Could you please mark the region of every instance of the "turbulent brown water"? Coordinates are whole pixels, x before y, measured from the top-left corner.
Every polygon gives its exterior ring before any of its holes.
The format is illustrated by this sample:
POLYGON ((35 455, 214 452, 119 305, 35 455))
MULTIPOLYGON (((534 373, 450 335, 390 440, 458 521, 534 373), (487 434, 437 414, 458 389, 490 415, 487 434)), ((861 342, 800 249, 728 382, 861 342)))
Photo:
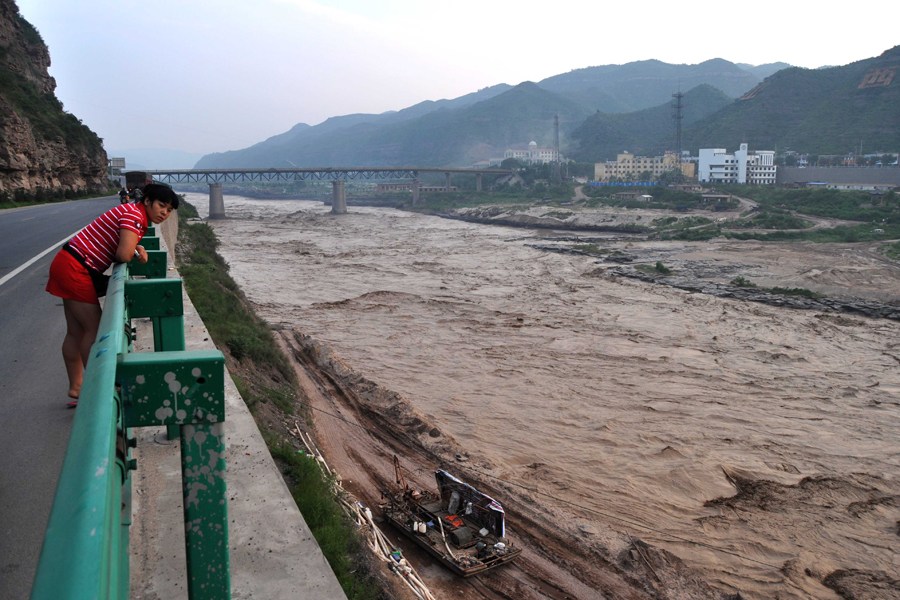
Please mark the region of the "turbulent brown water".
MULTIPOLYGON (((609 275, 597 258, 540 250, 550 232, 482 225, 380 208, 351 207, 346 215, 335 215, 318 202, 255 200, 225 197, 228 219, 212 222, 232 275, 267 322, 296 329, 323 344, 353 370, 404 397, 470 454, 494 465, 493 476, 537 490, 559 520, 589 536, 601 526, 632 535, 675 554, 715 588, 749 598, 841 598, 823 579, 835 572, 859 598, 900 598, 900 543, 900 322, 742 302, 609 275)), ((721 241, 689 243, 611 240, 607 246, 687 269, 696 264, 768 286, 798 287, 890 302, 900 300, 900 270, 868 247, 721 241)), ((207 196, 189 193, 187 199, 205 215, 207 196)))

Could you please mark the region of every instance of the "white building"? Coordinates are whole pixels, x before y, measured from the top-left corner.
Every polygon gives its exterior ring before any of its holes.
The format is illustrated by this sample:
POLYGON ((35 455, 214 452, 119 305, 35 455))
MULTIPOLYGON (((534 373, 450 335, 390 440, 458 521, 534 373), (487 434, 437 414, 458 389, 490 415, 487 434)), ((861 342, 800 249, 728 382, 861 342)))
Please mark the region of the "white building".
POLYGON ((535 141, 531 141, 527 146, 512 147, 507 149, 504 154, 504 159, 514 158, 526 163, 538 163, 538 164, 555 162, 559 159, 559 155, 555 148, 549 147, 539 147, 535 141))
POLYGON ((739 150, 733 154, 727 154, 725 149, 715 148, 699 149, 698 180, 702 183, 730 183, 764 185, 776 184, 776 167, 774 163, 774 151, 759 151, 752 153, 748 152, 748 144, 742 143, 739 150))

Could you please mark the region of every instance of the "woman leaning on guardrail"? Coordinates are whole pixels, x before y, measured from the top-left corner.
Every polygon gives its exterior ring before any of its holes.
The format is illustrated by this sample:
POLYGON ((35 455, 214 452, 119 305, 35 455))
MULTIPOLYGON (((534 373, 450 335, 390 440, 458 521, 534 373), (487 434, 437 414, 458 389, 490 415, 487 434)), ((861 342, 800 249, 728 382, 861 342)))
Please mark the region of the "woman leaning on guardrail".
POLYGON ((141 200, 116 206, 102 214, 63 245, 51 264, 46 290, 53 295, 62 298, 67 331, 61 348, 69 382, 67 407, 76 408, 90 349, 95 340, 101 316, 100 298, 105 294, 108 277, 103 273, 115 262, 129 262, 135 258, 142 263, 147 263, 147 252, 139 243, 144 236, 150 223, 157 224, 164 222, 179 205, 179 198, 170 187, 163 184, 151 183, 144 187, 141 200))

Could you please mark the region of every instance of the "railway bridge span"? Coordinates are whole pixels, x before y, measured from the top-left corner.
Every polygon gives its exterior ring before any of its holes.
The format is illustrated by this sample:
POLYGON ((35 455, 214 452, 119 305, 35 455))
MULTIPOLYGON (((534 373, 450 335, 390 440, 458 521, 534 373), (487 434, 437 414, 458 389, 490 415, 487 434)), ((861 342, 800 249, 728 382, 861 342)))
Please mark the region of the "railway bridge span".
POLYGON ((188 183, 209 183, 210 199, 209 218, 225 218, 225 209, 222 191, 222 183, 273 182, 332 181, 332 214, 346 214, 345 182, 357 180, 410 180, 413 206, 420 201, 420 175, 426 173, 443 173, 445 180, 444 190, 451 191, 452 176, 474 176, 476 191, 482 191, 484 175, 509 175, 513 171, 506 169, 490 169, 423 167, 374 167, 266 168, 197 169, 179 170, 154 170, 144 171, 155 181, 169 184, 188 183))

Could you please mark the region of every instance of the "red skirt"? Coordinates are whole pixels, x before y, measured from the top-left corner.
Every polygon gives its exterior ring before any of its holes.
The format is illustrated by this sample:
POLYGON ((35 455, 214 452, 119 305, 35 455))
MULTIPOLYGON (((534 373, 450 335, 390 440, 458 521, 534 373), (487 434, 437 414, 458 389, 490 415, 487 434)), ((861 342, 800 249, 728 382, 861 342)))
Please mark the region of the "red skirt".
POLYGON ((46 291, 55 296, 65 299, 92 304, 99 304, 99 300, 88 270, 70 254, 64 250, 60 250, 52 261, 46 291))

